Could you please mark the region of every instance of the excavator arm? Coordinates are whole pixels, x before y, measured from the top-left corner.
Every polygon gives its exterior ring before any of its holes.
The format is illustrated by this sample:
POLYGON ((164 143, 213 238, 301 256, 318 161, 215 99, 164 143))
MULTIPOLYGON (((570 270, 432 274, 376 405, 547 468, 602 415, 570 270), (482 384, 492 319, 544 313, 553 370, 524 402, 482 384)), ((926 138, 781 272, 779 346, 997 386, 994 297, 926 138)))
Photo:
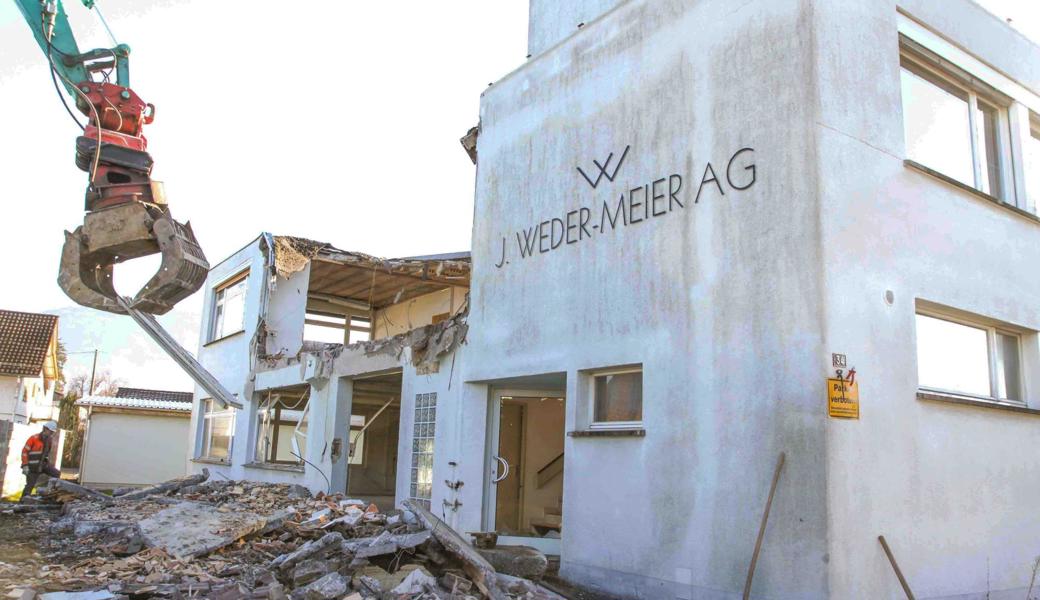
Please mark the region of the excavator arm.
MULTIPOLYGON (((133 309, 152 314, 163 314, 201 286, 210 268, 189 224, 181 224, 173 220, 160 182, 151 179, 152 161, 142 129, 154 120, 155 106, 144 102, 129 86, 129 47, 124 44, 81 52, 72 33, 63 4, 60 0, 15 0, 48 61, 56 88, 61 85, 87 120, 75 145, 77 166, 88 174, 83 225, 70 232, 66 231, 58 282, 63 291, 78 304, 120 314, 127 312, 113 285, 114 264, 161 252, 162 258, 160 269, 128 304, 133 309)), ((58 92, 73 118, 79 122, 59 88, 58 92)), ((93 8, 95 0, 82 0, 86 8, 93 8)))

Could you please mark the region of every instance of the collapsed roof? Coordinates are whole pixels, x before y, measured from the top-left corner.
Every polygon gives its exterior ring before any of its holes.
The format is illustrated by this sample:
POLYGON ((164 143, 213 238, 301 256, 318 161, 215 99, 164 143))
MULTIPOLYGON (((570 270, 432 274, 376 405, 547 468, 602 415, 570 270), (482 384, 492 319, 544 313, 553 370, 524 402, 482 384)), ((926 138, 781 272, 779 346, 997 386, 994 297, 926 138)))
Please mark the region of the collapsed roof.
POLYGON ((329 244, 292 236, 275 236, 275 269, 280 276, 287 277, 310 266, 309 295, 333 302, 347 302, 362 310, 375 310, 413 298, 452 287, 468 288, 470 284, 471 261, 469 252, 391 259, 378 258, 363 253, 341 250, 329 244))

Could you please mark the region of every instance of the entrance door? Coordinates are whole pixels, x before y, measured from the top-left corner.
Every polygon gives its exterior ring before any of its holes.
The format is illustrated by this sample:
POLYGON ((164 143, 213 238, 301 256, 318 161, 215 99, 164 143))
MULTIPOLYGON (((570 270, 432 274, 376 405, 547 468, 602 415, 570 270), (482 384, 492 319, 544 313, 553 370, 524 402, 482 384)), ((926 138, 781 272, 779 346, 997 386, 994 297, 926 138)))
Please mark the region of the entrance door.
POLYGON ((563 524, 562 515, 563 480, 563 450, 565 435, 565 401, 560 391, 502 390, 494 393, 489 422, 488 485, 485 508, 485 529, 499 532, 499 542, 505 545, 529 545, 549 554, 559 555, 563 524))

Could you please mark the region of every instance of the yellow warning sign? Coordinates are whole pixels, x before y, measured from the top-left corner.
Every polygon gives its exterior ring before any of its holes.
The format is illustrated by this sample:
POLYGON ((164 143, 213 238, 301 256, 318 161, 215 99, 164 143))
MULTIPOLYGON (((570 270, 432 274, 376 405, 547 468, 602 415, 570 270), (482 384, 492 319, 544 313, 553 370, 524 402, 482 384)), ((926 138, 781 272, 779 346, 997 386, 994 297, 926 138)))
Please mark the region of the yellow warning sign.
POLYGON ((858 382, 851 383, 846 380, 836 379, 828 379, 828 413, 830 417, 852 419, 859 419, 859 405, 858 382))

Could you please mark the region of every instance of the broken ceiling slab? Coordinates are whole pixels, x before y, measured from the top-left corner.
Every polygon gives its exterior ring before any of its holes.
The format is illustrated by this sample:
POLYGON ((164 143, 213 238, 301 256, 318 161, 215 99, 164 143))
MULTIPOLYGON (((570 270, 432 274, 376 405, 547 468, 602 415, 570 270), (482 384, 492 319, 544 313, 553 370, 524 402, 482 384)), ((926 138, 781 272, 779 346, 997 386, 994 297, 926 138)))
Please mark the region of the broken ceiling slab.
POLYGON ((357 311, 366 311, 383 307, 451 287, 469 288, 470 282, 471 260, 468 252, 387 259, 375 257, 364 253, 341 250, 329 244, 292 236, 274 236, 274 268, 280 277, 287 278, 310 265, 310 282, 308 293, 310 299, 348 307, 357 311))
POLYGON ((147 546, 160 548, 176 558, 188 559, 203 555, 230 544, 248 535, 261 531, 266 524, 267 518, 249 511, 235 511, 221 512, 210 506, 193 502, 182 502, 140 521, 138 525, 147 546))

